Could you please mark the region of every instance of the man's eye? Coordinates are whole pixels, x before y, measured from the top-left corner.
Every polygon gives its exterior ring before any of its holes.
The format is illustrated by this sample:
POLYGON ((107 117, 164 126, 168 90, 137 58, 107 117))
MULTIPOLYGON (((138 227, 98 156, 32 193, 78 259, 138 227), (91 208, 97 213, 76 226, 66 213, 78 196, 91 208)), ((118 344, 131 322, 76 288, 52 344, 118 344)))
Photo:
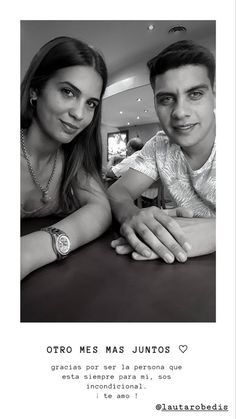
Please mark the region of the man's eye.
POLYGON ((157 104, 163 105, 166 106, 172 104, 174 102, 174 98, 171 96, 162 96, 158 98, 157 99, 157 104))
POLYGON ((71 89, 67 88, 62 88, 61 90, 64 96, 65 95, 67 97, 74 97, 74 94, 71 89))
POLYGON ((198 100, 202 98, 200 97, 202 97, 204 93, 201 91, 194 91, 190 93, 190 98, 193 100, 198 100))

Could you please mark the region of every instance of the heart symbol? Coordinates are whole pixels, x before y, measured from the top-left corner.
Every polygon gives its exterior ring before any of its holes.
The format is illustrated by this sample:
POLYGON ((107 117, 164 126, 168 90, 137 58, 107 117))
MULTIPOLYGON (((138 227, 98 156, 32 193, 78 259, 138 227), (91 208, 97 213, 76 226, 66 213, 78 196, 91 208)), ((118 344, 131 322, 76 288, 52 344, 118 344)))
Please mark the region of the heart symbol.
POLYGON ((179 350, 183 353, 187 351, 188 347, 187 345, 179 345, 179 350))

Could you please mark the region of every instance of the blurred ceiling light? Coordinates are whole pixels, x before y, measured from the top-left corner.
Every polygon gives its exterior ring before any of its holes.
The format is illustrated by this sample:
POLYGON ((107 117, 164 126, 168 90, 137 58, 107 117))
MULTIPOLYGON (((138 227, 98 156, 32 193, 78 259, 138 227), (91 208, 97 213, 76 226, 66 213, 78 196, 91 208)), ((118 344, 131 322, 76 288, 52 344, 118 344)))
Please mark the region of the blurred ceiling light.
POLYGON ((137 115, 137 119, 140 119, 139 115, 138 117, 137 115))
POLYGON ((121 114, 123 114, 123 111, 118 112, 121 114))
POLYGON ((137 100, 139 103, 142 99, 141 98, 137 98, 137 100))
POLYGON ((152 24, 149 24, 147 28, 149 31, 153 31, 155 28, 156 27, 152 24))

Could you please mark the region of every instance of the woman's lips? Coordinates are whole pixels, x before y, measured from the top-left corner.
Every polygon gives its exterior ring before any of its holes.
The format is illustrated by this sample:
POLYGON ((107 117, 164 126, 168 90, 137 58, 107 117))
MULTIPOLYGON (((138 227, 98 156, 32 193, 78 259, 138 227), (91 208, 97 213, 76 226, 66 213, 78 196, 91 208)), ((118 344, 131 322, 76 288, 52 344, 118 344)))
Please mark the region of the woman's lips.
POLYGON ((60 120, 60 121, 65 132, 70 133, 74 133, 79 130, 79 127, 78 127, 74 125, 69 123, 62 120, 60 120))

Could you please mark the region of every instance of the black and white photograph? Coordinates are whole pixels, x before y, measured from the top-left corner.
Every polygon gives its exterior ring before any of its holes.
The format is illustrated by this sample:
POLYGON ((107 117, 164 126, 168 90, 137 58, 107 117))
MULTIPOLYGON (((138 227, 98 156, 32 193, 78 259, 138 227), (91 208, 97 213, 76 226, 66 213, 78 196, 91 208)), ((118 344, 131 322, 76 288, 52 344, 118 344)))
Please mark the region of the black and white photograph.
POLYGON ((110 20, 82 21, 21 20, 21 129, 20 133, 21 163, 21 322, 216 322, 215 270, 216 165, 215 126, 215 90, 216 20, 110 20))
POLYGON ((200 0, 196 3, 186 0, 158 2, 76 2, 44 1, 37 3, 23 0, 18 3, 4 3, 2 9, 1 91, 2 95, 1 226, 2 247, 1 256, 1 317, 2 321, 1 348, 1 374, 3 385, 0 416, 4 418, 44 419, 113 418, 158 419, 162 417, 235 418, 235 73, 235 1, 225 3, 200 0))

